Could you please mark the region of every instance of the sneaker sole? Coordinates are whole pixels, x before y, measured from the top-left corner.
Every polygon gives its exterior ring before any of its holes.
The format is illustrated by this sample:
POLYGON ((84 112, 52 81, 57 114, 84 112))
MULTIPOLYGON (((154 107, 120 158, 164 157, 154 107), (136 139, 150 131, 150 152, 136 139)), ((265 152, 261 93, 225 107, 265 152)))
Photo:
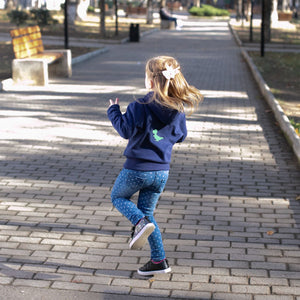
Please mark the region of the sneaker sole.
POLYGON ((144 246, 147 241, 148 238, 151 234, 154 231, 155 227, 153 223, 148 223, 143 229, 131 242, 129 245, 129 248, 135 250, 140 249, 144 246))
POLYGON ((169 266, 169 268, 161 270, 148 271, 144 272, 144 271, 137 270, 138 274, 144 276, 149 276, 157 274, 163 274, 171 272, 171 268, 169 266))

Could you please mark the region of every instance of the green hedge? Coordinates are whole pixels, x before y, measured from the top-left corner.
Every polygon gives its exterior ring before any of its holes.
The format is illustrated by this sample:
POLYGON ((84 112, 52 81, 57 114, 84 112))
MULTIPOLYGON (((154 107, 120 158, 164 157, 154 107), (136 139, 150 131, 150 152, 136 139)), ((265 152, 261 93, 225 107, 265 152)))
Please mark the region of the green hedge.
POLYGON ((201 5, 201 7, 197 7, 193 6, 189 11, 190 14, 196 16, 205 16, 209 17, 214 16, 229 16, 230 14, 228 10, 216 8, 215 7, 208 5, 201 5))
POLYGON ((9 18, 11 23, 15 23, 18 26, 22 24, 27 23, 25 22, 29 19, 29 15, 26 11, 18 10, 13 10, 7 13, 7 14, 9 18))
POLYGON ((58 22, 57 20, 53 19, 49 10, 45 9, 31 9, 30 11, 31 15, 31 19, 36 21, 39 24, 37 25, 42 25, 57 24, 58 22))
POLYGON ((13 10, 7 13, 8 16, 11 22, 16 24, 18 26, 24 24, 29 20, 33 20, 39 25, 44 25, 54 24, 58 23, 58 21, 52 18, 52 17, 49 10, 45 9, 32 9, 28 12, 24 10, 13 10))

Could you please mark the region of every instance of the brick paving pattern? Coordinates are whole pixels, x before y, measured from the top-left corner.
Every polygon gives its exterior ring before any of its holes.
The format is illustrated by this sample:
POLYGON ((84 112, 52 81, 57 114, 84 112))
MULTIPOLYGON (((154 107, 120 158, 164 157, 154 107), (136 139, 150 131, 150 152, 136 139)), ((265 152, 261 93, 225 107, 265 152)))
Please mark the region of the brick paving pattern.
POLYGON ((74 73, 71 79, 52 82, 51 88, 2 93, 0 99, 0 280, 2 286, 41 288, 56 290, 103 293, 126 295, 128 299, 138 296, 196 299, 300 300, 300 275, 299 202, 295 199, 300 193, 300 169, 293 154, 260 94, 224 21, 189 21, 181 31, 160 31, 146 37, 139 43, 129 43, 112 47, 110 51, 74 67, 74 73), (130 224, 110 204, 110 190, 124 160, 122 153, 126 144, 114 131, 107 120, 106 113, 109 98, 119 97, 123 111, 132 99, 144 94, 144 67, 146 59, 159 54, 174 55, 182 64, 182 70, 189 82, 202 90, 206 98, 199 110, 188 119, 189 136, 184 144, 175 145, 169 181, 157 207, 156 217, 162 231, 167 254, 173 273, 143 279, 135 270, 149 259, 149 246, 141 251, 128 250, 130 224))

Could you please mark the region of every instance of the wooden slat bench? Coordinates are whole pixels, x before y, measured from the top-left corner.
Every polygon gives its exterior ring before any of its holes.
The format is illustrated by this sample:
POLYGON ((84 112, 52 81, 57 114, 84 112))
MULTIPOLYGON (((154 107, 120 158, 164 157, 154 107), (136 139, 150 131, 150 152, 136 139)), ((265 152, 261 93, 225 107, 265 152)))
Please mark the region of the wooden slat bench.
POLYGON ((47 85, 49 76, 59 76, 70 77, 72 73, 71 60, 71 51, 63 49, 55 50, 44 50, 41 33, 39 26, 33 26, 31 27, 21 28, 10 31, 15 57, 12 64, 12 75, 14 83, 19 83, 31 85, 47 85))

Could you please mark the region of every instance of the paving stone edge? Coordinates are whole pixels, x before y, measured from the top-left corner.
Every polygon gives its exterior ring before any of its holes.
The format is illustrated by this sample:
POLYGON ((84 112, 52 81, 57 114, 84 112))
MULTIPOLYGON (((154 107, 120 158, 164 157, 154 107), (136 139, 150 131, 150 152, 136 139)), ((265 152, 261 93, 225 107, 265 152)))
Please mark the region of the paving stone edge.
MULTIPOLYGON (((271 92, 269 87, 265 81, 251 58, 246 50, 241 49, 242 56, 248 65, 255 80, 259 87, 260 91, 272 110, 277 121, 288 142, 292 148, 296 156, 300 165, 300 138, 296 133, 288 118, 285 114, 282 108, 279 103, 271 92)), ((236 33, 232 28, 228 21, 228 25, 233 35, 238 46, 242 47, 242 43, 236 33)))
POLYGON ((72 58, 72 65, 76 65, 77 64, 93 57, 100 54, 105 53, 109 51, 109 48, 107 47, 103 47, 105 48, 101 48, 94 51, 90 52, 87 53, 74 58, 72 58))

